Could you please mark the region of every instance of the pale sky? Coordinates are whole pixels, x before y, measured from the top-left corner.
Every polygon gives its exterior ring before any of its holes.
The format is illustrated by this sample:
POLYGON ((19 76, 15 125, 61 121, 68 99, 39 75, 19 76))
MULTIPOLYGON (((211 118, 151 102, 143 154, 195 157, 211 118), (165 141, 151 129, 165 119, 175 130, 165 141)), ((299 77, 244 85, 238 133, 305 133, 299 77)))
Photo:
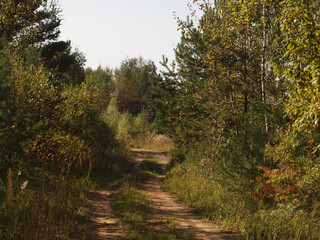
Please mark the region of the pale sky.
POLYGON ((141 56, 148 60, 152 60, 159 67, 162 60, 162 55, 168 56, 170 62, 175 59, 173 49, 180 40, 180 32, 177 31, 178 25, 173 15, 174 11, 181 19, 185 20, 190 13, 188 6, 188 0, 76 0, 59 0, 59 4, 62 12, 61 40, 70 40, 79 51, 85 54, 87 60, 86 67, 98 68, 98 66, 115 68, 120 66, 122 60, 127 57, 131 58, 141 56))

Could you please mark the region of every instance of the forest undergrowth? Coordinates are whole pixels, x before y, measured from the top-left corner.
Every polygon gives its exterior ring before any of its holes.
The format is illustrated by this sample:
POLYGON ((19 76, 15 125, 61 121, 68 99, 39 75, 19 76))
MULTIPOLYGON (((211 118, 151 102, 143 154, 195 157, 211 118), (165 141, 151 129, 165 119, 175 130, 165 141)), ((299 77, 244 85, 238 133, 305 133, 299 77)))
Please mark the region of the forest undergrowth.
MULTIPOLYGON (((1 183, 1 196, 2 201, 0 211, 0 239, 86 239, 90 222, 90 206, 87 196, 88 191, 103 187, 109 182, 113 180, 119 179, 131 172, 133 155, 129 149, 131 147, 140 148, 141 146, 160 149, 169 149, 172 143, 168 138, 150 133, 145 124, 144 116, 139 115, 135 116, 118 111, 115 101, 111 101, 107 112, 102 115, 103 121, 115 135, 111 143, 113 147, 101 155, 102 159, 93 163, 89 176, 88 169, 82 174, 70 173, 69 177, 62 174, 57 174, 50 169, 36 168, 24 171, 22 167, 15 169, 9 169, 7 177, 1 183)), ((132 204, 130 201, 125 204, 132 204)))
MULTIPOLYGON (((162 64, 165 69, 159 73, 154 63, 140 58, 124 59, 119 68, 84 68, 86 59, 83 54, 72 47, 72 42, 59 40, 61 18, 59 6, 55 0, 24 1, 9 0, 1 2, 0 45, 0 239, 82 239, 89 223, 89 208, 86 191, 101 187, 109 181, 120 177, 130 171, 133 156, 129 148, 148 148, 171 152, 172 158, 165 185, 168 190, 177 194, 181 200, 194 207, 205 216, 241 232, 244 239, 320 239, 320 139, 319 128, 320 58, 319 49, 320 21, 319 2, 312 0, 248 0, 244 1, 222 0, 209 1, 195 0, 188 4, 190 9, 195 8, 202 14, 198 18, 193 11, 185 21, 175 15, 182 38, 175 48, 175 60, 171 64, 164 56, 162 64)), ((138 200, 135 183, 131 184, 130 179, 118 193, 121 197, 133 203, 138 200)), ((146 221, 147 200, 141 197, 141 222, 146 221)))
POLYGON ((256 200, 249 191, 231 191, 223 185, 219 179, 215 176, 214 172, 203 159, 199 159, 199 154, 188 154, 187 159, 181 163, 177 163, 177 152, 173 156, 172 168, 167 174, 164 184, 164 188, 170 192, 175 194, 183 203, 194 208, 204 217, 215 221, 228 229, 241 232, 239 239, 246 239, 259 240, 270 239, 279 240, 292 239, 296 240, 301 239, 315 240, 320 238, 319 213, 319 205, 316 203, 306 208, 289 203, 267 204, 256 200))

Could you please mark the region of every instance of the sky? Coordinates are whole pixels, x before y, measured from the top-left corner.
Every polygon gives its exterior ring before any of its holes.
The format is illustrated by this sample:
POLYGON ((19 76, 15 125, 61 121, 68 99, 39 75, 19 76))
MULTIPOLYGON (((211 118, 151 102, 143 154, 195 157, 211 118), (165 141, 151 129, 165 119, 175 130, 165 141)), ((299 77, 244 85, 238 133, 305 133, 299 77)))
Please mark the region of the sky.
POLYGON ((160 63, 164 54, 170 61, 174 60, 174 48, 180 40, 180 34, 177 30, 178 26, 173 14, 174 11, 181 19, 185 20, 190 11, 187 5, 189 0, 76 0, 59 0, 62 18, 61 35, 60 40, 71 40, 73 47, 85 54, 87 60, 86 67, 96 68, 100 65, 103 67, 115 68, 120 66, 121 62, 127 58, 138 57, 142 56, 144 59, 154 61, 157 67, 161 69, 160 63))

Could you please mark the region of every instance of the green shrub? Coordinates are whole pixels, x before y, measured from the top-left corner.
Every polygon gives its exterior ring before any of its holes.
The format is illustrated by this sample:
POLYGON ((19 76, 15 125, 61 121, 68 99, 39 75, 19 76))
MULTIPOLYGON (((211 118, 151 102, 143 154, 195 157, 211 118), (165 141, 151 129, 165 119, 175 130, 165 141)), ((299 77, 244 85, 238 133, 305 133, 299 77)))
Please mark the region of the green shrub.
POLYGON ((115 136, 118 141, 121 141, 127 144, 129 142, 131 134, 132 124, 132 116, 128 113, 120 113, 117 106, 115 97, 110 102, 107 108, 107 110, 104 114, 103 118, 106 123, 112 128, 115 133, 115 136))
MULTIPOLYGON (((241 230, 242 234, 241 238, 253 240, 283 240, 287 239, 300 240, 311 240, 320 238, 319 211, 319 205, 316 203, 312 205, 296 204, 295 205, 282 200, 282 204, 273 205, 270 203, 269 205, 254 199, 250 191, 246 192, 242 190, 232 191, 221 184, 220 176, 216 174, 207 159, 198 159, 195 154, 189 154, 184 162, 177 164, 168 172, 164 185, 169 191, 175 193, 181 201, 201 212, 204 216, 217 221, 225 226, 241 230)), ((316 190, 318 186, 314 186, 316 190)))

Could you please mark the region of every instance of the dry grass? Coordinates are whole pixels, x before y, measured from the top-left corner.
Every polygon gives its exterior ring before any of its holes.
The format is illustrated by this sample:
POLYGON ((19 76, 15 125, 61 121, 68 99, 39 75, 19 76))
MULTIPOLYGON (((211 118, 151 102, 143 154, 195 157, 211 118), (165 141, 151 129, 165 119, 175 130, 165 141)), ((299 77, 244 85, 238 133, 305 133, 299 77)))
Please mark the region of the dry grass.
POLYGON ((168 152, 174 149, 175 145, 172 140, 168 137, 164 135, 160 134, 157 134, 157 135, 150 137, 142 139, 134 139, 131 145, 132 145, 132 147, 147 149, 161 151, 168 152))

